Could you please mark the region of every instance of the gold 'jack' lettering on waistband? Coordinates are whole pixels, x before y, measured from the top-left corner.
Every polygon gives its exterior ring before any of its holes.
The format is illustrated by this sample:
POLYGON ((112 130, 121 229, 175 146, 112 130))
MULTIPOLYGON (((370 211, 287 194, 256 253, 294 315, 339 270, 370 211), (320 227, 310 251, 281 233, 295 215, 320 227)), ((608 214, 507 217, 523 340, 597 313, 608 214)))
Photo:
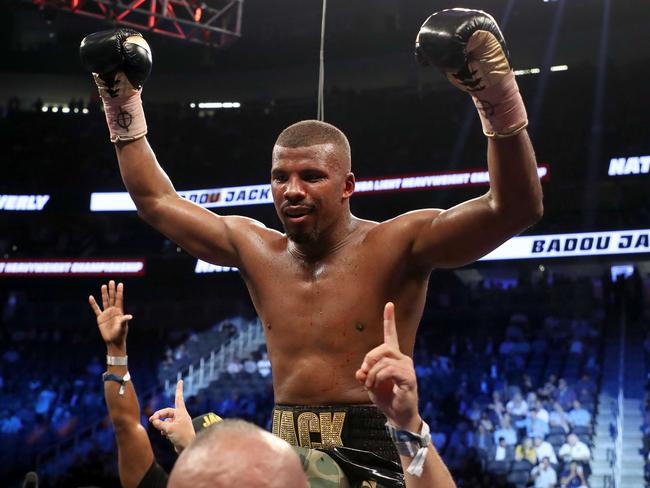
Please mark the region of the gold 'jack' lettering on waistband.
POLYGON ((299 414, 297 419, 298 435, 296 435, 293 412, 274 410, 273 414, 272 433, 292 445, 297 446, 315 448, 324 448, 343 447, 343 442, 341 436, 346 416, 346 412, 320 412, 318 415, 313 412, 303 412, 299 414), (321 442, 311 441, 311 433, 321 433, 321 442))
POLYGON ((286 441, 293 446, 298 446, 298 443, 294 426, 294 417, 293 412, 289 411, 282 411, 280 423, 279 436, 282 439, 286 441))
POLYGON ((318 447, 328 448, 339 447, 343 446, 341 435, 346 414, 345 412, 334 412, 333 417, 331 412, 320 412, 319 416, 320 418, 320 424, 322 445, 318 447))
POLYGON ((318 416, 313 412, 304 412, 299 415, 297 420, 298 430, 298 436, 301 447, 314 447, 312 448, 321 447, 320 443, 314 442, 312 443, 310 436, 310 432, 320 432, 320 424, 318 416))

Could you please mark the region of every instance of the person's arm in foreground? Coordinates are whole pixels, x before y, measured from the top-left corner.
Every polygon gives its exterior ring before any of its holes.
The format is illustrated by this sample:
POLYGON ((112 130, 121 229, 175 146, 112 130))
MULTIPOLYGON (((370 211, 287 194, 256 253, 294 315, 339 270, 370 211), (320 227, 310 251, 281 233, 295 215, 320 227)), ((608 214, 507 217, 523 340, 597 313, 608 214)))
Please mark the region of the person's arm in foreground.
MULTIPOLYGON (((151 445, 146 431, 140 423, 140 408, 132 381, 121 382, 110 380, 104 380, 105 399, 109 415, 114 427, 118 451, 118 465, 120 481, 124 488, 137 487, 153 463, 154 457, 151 445)), ((112 362, 127 363, 126 339, 128 328, 128 321, 132 319, 132 315, 125 315, 123 311, 123 284, 119 283, 116 288, 115 282, 111 280, 108 285, 101 286, 102 311, 93 296, 89 296, 89 303, 97 318, 97 324, 102 337, 107 347, 107 354, 112 362)), ((128 372, 128 365, 107 365, 107 374, 123 379, 128 372)))
POLYGON ((111 140, 115 145, 122 179, 137 208, 140 217, 194 256, 222 265, 240 266, 236 244, 236 236, 238 232, 255 224, 254 220, 234 216, 222 217, 179 196, 168 177, 156 160, 156 156, 146 140, 147 128, 141 98, 142 86, 149 74, 152 64, 151 49, 140 33, 129 28, 120 28, 91 34, 82 41, 80 51, 82 61, 87 69, 92 72, 103 102, 111 140))
MULTIPOLYGON (((423 426, 423 421, 419 414, 417 384, 415 371, 412 359, 400 352, 395 321, 395 312, 393 303, 387 303, 384 312, 384 343, 367 353, 360 368, 356 373, 356 379, 368 390, 371 400, 386 416, 389 424, 400 431, 405 431, 419 434, 423 426)), ((414 458, 400 454, 407 488, 452 488, 456 486, 446 466, 432 443, 429 441, 420 476, 407 474, 414 458)))

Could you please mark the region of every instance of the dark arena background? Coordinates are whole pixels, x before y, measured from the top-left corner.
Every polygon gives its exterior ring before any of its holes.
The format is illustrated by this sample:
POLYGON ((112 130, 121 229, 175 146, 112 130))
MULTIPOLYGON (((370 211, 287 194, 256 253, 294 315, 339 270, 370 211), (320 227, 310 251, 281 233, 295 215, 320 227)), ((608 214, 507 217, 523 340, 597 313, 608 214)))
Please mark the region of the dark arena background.
POLYGON ((325 120, 342 129, 350 139, 357 190, 350 203, 355 216, 381 221, 418 208, 447 208, 487 191, 486 141, 472 102, 435 69, 420 67, 413 57, 414 39, 423 21, 433 12, 457 6, 487 10, 499 21, 509 46, 511 62, 527 108, 544 194, 545 216, 535 225, 472 266, 432 272, 414 354, 422 417, 430 426, 433 440, 459 487, 538 486, 532 473, 541 455, 514 456, 529 435, 549 444, 558 487, 640 488, 650 481, 650 398, 645 386, 650 368, 650 205, 650 2, 638 0, 364 0, 327 2, 324 42, 324 89, 318 103, 322 2, 300 0, 174 1, 169 2, 104 0, 12 0, 1 4, 0 126, 0 487, 35 486, 24 475, 36 471, 39 487, 118 487, 116 444, 103 396, 104 346, 87 299, 111 278, 125 283, 125 312, 133 314, 128 337, 129 367, 157 461, 170 470, 177 455, 146 419, 156 410, 173 405, 176 378, 184 378, 187 408, 191 415, 212 411, 223 417, 241 417, 269 429, 273 394, 263 332, 238 270, 202 263, 139 219, 122 183, 96 87, 79 59, 79 42, 87 34, 127 22, 142 32, 153 50, 153 71, 142 92, 151 145, 161 165, 182 195, 219 213, 249 216, 281 230, 269 191, 271 150, 279 131, 297 120, 314 119, 322 102, 325 120), (590 456, 579 463, 584 481, 567 481, 572 460, 562 448, 571 433, 587 446, 590 456), (507 437, 506 459, 496 453, 500 436, 507 437))

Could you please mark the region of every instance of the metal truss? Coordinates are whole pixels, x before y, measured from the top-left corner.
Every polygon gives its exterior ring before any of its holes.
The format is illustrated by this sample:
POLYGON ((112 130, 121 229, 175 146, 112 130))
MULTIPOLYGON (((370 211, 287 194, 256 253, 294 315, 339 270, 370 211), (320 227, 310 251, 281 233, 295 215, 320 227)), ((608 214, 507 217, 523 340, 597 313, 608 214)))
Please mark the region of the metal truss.
POLYGON ((106 20, 118 25, 128 26, 143 31, 147 31, 188 41, 219 47, 228 44, 241 36, 241 23, 244 0, 210 0, 211 6, 206 5, 207 0, 134 0, 130 1, 116 0, 26 0, 41 7, 47 7, 70 12, 76 14, 106 20))

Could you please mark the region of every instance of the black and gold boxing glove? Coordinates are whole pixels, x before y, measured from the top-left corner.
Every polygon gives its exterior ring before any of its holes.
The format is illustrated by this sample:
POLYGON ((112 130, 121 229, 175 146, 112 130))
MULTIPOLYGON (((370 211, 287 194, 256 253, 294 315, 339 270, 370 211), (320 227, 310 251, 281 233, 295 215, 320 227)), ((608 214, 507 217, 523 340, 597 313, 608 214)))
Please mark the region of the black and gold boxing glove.
POLYGON ((526 128, 528 124, 526 110, 510 65, 507 47, 503 36, 494 18, 484 11, 457 8, 440 11, 430 16, 423 24, 416 39, 416 58, 421 65, 434 65, 443 71, 452 84, 469 93, 472 97, 480 115, 484 133, 489 137, 506 137, 514 135, 526 128))
POLYGON ((136 140, 146 135, 147 128, 140 95, 143 85, 150 73, 152 65, 151 49, 140 33, 132 29, 120 28, 93 33, 84 38, 80 46, 80 55, 84 67, 92 73, 103 101, 111 142, 136 140))

